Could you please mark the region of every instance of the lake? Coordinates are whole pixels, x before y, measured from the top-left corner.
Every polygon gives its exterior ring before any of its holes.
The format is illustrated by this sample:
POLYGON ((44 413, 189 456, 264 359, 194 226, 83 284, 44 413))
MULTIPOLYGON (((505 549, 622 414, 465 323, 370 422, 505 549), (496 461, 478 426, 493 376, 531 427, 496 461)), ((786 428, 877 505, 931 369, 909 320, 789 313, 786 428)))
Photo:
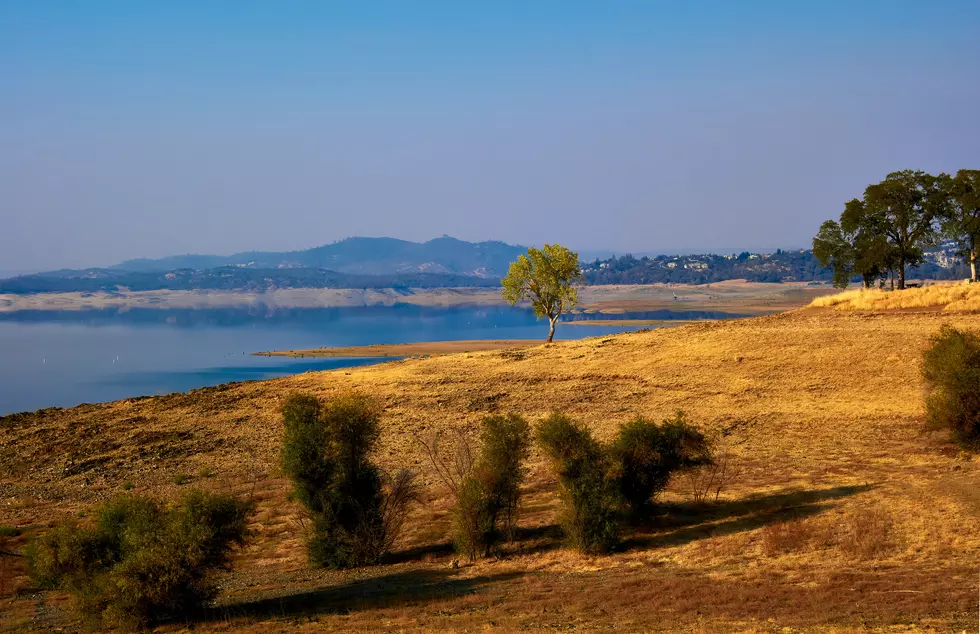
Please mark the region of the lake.
MULTIPOLYGON (((236 381, 262 379, 312 371, 369 364, 391 359, 255 357, 250 354, 259 351, 389 343, 479 339, 545 339, 548 323, 537 320, 529 310, 506 307, 469 307, 435 308, 406 305, 346 308, 286 309, 258 305, 240 309, 117 309, 74 311, 24 311, 0 314, 0 414, 174 392, 236 381)), ((660 311, 615 315, 571 315, 568 319, 624 319, 715 318, 721 314, 660 311)), ((629 331, 637 327, 558 325, 557 339, 580 338, 629 331)))

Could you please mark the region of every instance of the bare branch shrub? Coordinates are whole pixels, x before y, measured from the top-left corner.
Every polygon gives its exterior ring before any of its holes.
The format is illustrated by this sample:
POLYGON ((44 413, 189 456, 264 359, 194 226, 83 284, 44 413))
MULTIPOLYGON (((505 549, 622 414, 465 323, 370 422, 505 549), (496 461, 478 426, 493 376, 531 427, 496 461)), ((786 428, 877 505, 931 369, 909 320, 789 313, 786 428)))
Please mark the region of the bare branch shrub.
POLYGON ((493 546, 504 539, 512 539, 515 531, 520 498, 520 487, 526 474, 525 462, 529 453, 530 429, 526 421, 516 414, 486 416, 482 422, 480 452, 475 459, 470 437, 458 430, 453 434, 452 442, 446 450, 441 433, 432 434, 427 441, 419 439, 439 480, 447 487, 453 499, 453 540, 458 552, 474 560, 480 555, 489 556, 493 546))
POLYGON ((437 478, 449 491, 454 500, 458 500, 464 480, 470 476, 474 464, 472 445, 470 438, 462 429, 455 429, 450 435, 448 443, 441 431, 432 432, 426 440, 416 435, 416 440, 424 450, 435 472, 437 478))
POLYGON ((382 479, 384 490, 381 507, 381 522, 379 540, 379 546, 380 552, 390 552, 401 534, 412 505, 419 501, 420 488, 416 480, 416 474, 403 468, 393 476, 387 473, 382 473, 382 479))
POLYGON ((717 452, 712 458, 712 462, 686 470, 685 475, 694 502, 701 503, 711 500, 717 503, 722 492, 732 484, 742 474, 742 464, 738 455, 729 450, 717 452))

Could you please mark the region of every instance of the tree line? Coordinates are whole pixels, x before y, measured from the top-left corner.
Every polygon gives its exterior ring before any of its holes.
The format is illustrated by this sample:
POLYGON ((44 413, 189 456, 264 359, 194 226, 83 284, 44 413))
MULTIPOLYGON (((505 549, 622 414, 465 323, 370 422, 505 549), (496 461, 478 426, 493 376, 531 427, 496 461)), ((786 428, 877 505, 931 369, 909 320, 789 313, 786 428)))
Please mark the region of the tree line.
POLYGON ((980 237, 980 170, 963 170, 957 172, 955 176, 944 173, 935 176, 915 169, 890 173, 883 181, 867 186, 862 197, 847 201, 838 221, 830 220, 823 223, 813 241, 813 253, 820 263, 831 270, 835 287, 845 288, 854 278, 859 278, 867 289, 888 279, 892 288, 905 289, 907 269, 923 262, 925 248, 936 245, 940 240, 950 240, 958 244, 958 254, 969 262, 971 282, 977 282, 977 250, 980 237))

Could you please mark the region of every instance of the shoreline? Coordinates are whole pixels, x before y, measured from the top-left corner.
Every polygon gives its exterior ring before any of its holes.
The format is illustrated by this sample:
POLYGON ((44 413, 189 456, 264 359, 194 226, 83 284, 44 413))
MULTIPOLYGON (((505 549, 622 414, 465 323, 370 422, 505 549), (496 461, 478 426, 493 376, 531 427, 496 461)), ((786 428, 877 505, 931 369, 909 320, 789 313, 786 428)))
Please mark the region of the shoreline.
MULTIPOLYGON (((462 306, 507 306, 496 288, 467 287, 430 289, 318 289, 308 288, 280 289, 260 292, 238 291, 121 291, 110 293, 43 293, 27 295, 0 294, 0 313, 27 311, 76 311, 110 309, 245 309, 261 305, 270 308, 320 308, 409 305, 444 308, 462 306)), ((665 284, 584 286, 579 288, 579 311, 636 312, 661 310, 684 311, 712 311, 745 314, 779 312, 804 306, 816 297, 836 290, 826 285, 812 285, 805 283, 762 283, 731 280, 705 285, 671 285, 665 284)))
POLYGON ((394 344, 373 344, 358 346, 325 347, 315 349, 254 352, 251 356, 286 357, 388 358, 396 359, 408 357, 430 356, 528 347, 545 345, 544 339, 524 340, 469 340, 422 342, 394 344))
MULTIPOLYGON (((370 344, 358 346, 343 346, 308 349, 282 350, 253 352, 251 356, 304 358, 309 357, 354 358, 400 358, 477 352, 547 345, 542 337, 541 339, 482 340, 456 340, 387 344, 370 344)), ((596 320, 569 322, 561 322, 561 325, 608 326, 623 326, 627 327, 640 326, 675 327, 693 324, 728 320, 697 319, 691 320, 624 320, 596 320)), ((567 340, 554 340, 558 343, 567 340)))
MULTIPOLYGON (((719 321, 742 318, 760 316, 767 313, 756 314, 722 319, 599 319, 570 321, 558 322, 562 326, 591 326, 656 327, 660 328, 664 327, 681 326, 696 323, 719 321)), ((607 314, 623 314, 619 313, 611 312, 607 314)))

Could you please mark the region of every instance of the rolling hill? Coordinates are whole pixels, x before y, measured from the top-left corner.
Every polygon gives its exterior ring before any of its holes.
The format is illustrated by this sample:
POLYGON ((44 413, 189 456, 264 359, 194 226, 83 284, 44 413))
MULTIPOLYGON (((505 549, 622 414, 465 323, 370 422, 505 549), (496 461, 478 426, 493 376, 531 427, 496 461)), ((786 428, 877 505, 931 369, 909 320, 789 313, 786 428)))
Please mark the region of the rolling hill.
POLYGON ((303 251, 283 252, 244 252, 227 256, 205 255, 182 255, 156 259, 137 259, 125 261, 110 268, 130 272, 163 272, 178 269, 208 269, 229 266, 269 269, 306 267, 359 275, 392 275, 425 273, 462 275, 499 278, 506 274, 508 266, 526 248, 495 241, 472 243, 445 236, 422 243, 417 243, 399 239, 355 237, 303 251))

